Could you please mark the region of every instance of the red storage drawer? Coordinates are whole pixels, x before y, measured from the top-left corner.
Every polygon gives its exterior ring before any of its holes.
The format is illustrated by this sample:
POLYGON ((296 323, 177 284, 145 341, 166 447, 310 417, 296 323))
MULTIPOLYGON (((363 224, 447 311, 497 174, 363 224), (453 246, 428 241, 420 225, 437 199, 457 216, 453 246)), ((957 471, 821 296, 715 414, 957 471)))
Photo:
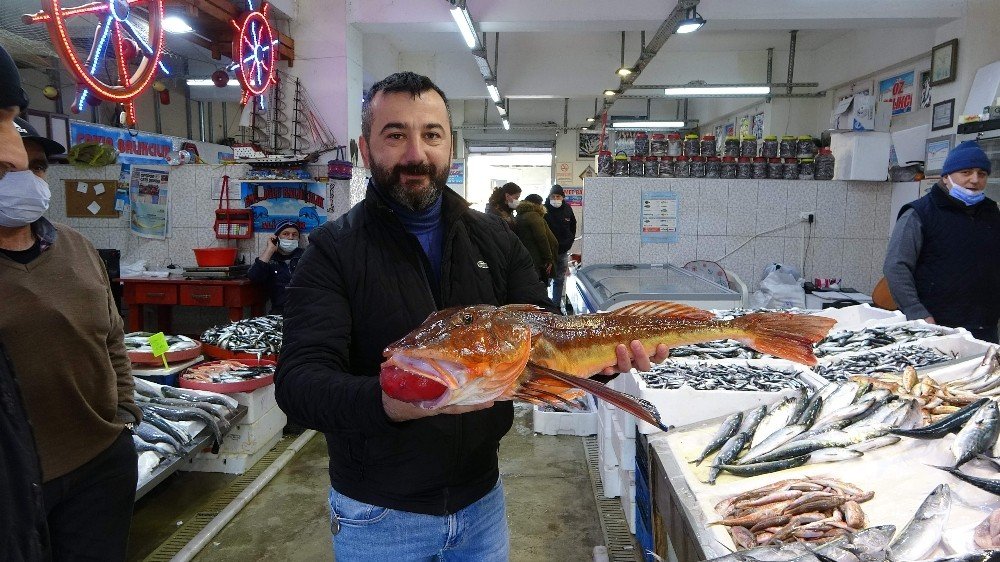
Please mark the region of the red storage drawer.
POLYGON ((178 303, 178 295, 176 286, 167 284, 149 283, 139 283, 135 285, 135 304, 142 304, 174 305, 178 303))
POLYGON ((221 286, 195 285, 180 285, 180 304, 187 306, 223 306, 224 302, 223 295, 225 289, 221 286))

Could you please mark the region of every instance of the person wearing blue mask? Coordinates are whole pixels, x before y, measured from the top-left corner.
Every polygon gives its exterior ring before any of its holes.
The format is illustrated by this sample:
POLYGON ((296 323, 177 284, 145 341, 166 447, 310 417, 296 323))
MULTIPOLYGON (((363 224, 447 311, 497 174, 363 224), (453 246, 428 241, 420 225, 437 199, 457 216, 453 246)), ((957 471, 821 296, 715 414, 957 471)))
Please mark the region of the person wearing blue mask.
POLYGON ((304 251, 300 244, 300 232, 298 224, 294 221, 285 221, 278 225, 273 236, 269 237, 267 243, 247 273, 250 280, 266 289, 271 305, 270 314, 282 314, 287 298, 285 290, 293 274, 304 251))
POLYGON ((964 141, 949 153, 942 168, 942 179, 924 196, 902 207, 890 240, 883 269, 892 297, 908 319, 923 319, 931 323, 968 329, 977 339, 997 343, 1000 311, 1000 212, 996 203, 984 194, 991 168, 991 161, 975 141, 964 141))

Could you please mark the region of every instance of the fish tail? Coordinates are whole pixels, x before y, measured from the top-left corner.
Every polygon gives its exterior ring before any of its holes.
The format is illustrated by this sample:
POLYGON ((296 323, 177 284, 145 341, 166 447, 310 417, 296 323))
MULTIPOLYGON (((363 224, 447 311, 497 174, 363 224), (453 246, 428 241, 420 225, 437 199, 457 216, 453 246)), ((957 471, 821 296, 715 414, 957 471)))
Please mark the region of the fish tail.
POLYGON ((531 388, 532 384, 554 379, 563 385, 583 390, 622 409, 639 419, 657 427, 664 431, 670 429, 662 423, 657 408, 647 401, 635 397, 609 388, 599 382, 589 379, 575 376, 548 368, 529 361, 527 365, 532 372, 532 380, 527 381, 524 386, 531 388))
POLYGON ((808 365, 815 365, 818 361, 813 352, 813 344, 825 337, 836 321, 830 318, 808 315, 798 315, 787 313, 755 313, 736 318, 730 321, 730 326, 740 333, 734 337, 760 352, 808 365))

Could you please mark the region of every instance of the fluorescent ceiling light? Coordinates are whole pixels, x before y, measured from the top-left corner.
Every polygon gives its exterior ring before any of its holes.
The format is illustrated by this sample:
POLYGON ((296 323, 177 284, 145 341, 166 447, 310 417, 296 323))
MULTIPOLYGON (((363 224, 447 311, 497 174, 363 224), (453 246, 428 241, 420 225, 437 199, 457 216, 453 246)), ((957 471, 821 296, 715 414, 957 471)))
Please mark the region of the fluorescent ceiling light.
POLYGON ((466 9, 459 7, 455 7, 451 9, 451 14, 465 41, 470 49, 474 49, 477 45, 477 34, 474 28, 471 18, 466 9))
POLYGON ((769 86, 687 86, 683 87, 671 87, 664 90, 665 96, 693 97, 702 96, 748 95, 768 95, 771 90, 769 86))
POLYGON ((616 95, 617 92, 614 90, 605 90, 604 93, 604 95, 609 97, 612 96, 616 95))
POLYGON ((612 125, 613 128, 681 128, 686 124, 682 121, 623 121, 621 122, 614 122, 612 125))
POLYGON ((483 78, 488 80, 493 78, 493 74, 488 62, 486 58, 478 53, 474 53, 474 57, 481 74, 483 78))
MULTIPOLYGON (((189 86, 216 86, 212 79, 187 79, 185 83, 189 86)), ((227 86, 230 87, 242 87, 237 80, 230 80, 227 86)))
POLYGON ((694 7, 693 8, 688 9, 686 17, 681 21, 677 30, 677 33, 684 34, 696 31, 702 27, 707 21, 698 13, 694 7))
POLYGON ((487 88, 490 96, 494 102, 498 104, 502 101, 497 87, 495 84, 487 84, 487 88))
POLYGON ((501 105, 497 104, 496 106, 499 114, 503 116, 507 115, 507 110, 501 105))
POLYGON ((510 130, 510 122, 505 118, 502 119, 503 128, 506 130, 510 130))
POLYGON ((193 31, 193 27, 192 29, 185 20, 177 16, 167 16, 162 20, 161 24, 164 30, 164 31, 177 34, 186 33, 193 31))

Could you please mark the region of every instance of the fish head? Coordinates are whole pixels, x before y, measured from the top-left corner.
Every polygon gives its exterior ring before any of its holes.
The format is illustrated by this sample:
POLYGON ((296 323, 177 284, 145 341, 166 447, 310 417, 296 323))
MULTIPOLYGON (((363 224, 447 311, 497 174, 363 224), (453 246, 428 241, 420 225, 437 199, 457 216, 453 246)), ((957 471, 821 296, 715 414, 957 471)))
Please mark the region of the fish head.
POLYGON ((380 378, 382 388, 390 397, 431 409, 452 405, 477 404, 498 398, 511 389, 523 371, 531 350, 532 333, 529 325, 519 318, 518 313, 522 307, 499 307, 479 305, 445 309, 431 314, 419 327, 386 348, 383 354, 388 359, 382 364, 380 378))

